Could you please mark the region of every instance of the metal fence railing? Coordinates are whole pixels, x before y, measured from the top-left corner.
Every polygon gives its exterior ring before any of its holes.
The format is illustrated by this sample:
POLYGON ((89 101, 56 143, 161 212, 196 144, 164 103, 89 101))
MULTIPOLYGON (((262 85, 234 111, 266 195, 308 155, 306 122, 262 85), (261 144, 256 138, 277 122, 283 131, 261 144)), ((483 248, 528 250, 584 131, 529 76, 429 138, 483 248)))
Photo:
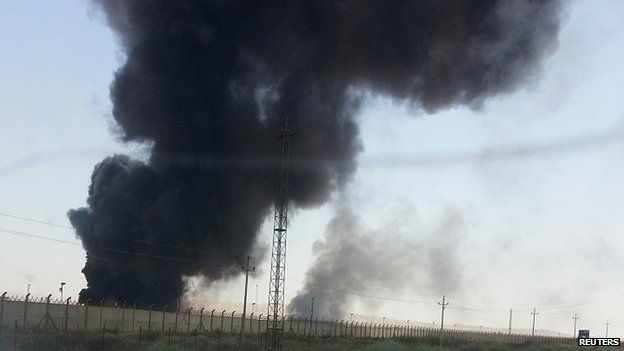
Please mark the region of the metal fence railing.
MULTIPOLYGON (((190 307, 182 309, 171 309, 166 306, 148 306, 148 308, 136 308, 142 305, 135 302, 118 304, 111 306, 105 305, 103 300, 96 303, 83 304, 73 301, 69 298, 64 301, 52 299, 51 295, 41 298, 34 298, 29 295, 23 296, 8 296, 5 292, 0 298, 0 332, 17 328, 22 331, 31 330, 51 330, 66 334, 71 331, 98 331, 120 333, 128 332, 141 333, 163 333, 178 335, 183 334, 196 335, 204 333, 215 333, 219 339, 223 335, 241 335, 246 338, 257 337, 260 341, 268 326, 263 314, 250 313, 242 324, 242 314, 232 311, 190 307), (246 330, 241 331, 243 325, 246 330)), ((528 343, 533 342, 556 344, 575 344, 575 338, 561 337, 452 329, 442 331, 438 328, 343 320, 323 317, 306 317, 290 315, 284 318, 284 335, 293 338, 329 338, 363 340, 398 337, 411 338, 441 338, 480 342, 528 343)))

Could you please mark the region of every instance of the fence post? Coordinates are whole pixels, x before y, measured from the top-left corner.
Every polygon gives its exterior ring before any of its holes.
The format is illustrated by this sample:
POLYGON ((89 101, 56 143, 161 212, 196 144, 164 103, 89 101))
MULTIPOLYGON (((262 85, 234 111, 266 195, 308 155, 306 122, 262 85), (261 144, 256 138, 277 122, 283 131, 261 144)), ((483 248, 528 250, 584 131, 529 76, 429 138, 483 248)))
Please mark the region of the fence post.
POLYGON ((142 341, 142 325, 139 325, 139 336, 138 334, 139 342, 139 348, 141 347, 142 341))
POLYGON ((4 311, 4 302, 7 292, 5 292, 1 295, 0 302, 0 330, 1 332, 3 327, 4 311))
POLYGON ((18 337, 17 339, 18 329, 18 322, 16 318, 14 325, 14 351, 17 351, 17 343, 18 337))
POLYGON ((215 310, 214 308, 211 312, 210 327, 209 331, 212 332, 213 328, 213 319, 215 310))
POLYGON ((100 301, 99 310, 99 329, 102 329, 102 312, 104 299, 103 297, 100 301))
POLYGON ((223 331, 224 313, 225 315, 226 310, 223 310, 221 314, 220 329, 220 331, 223 331))
POLYGON ((233 311, 231 314, 231 328, 230 333, 233 333, 233 327, 234 315, 236 311, 233 311))
POLYGON ((169 305, 165 305, 163 308, 162 313, 162 321, 161 332, 164 333, 165 327, 165 322, 166 310, 168 306, 169 305))
POLYGON ((126 305, 127 301, 123 301, 122 306, 121 323, 121 329, 122 333, 124 331, 124 327, 125 313, 126 305))
POLYGON ((250 315, 249 322, 249 331, 250 335, 252 333, 252 329, 253 319, 254 312, 253 311, 250 315))
POLYGON ((23 323, 23 328, 24 332, 25 332, 27 325, 27 314, 28 300, 31 294, 29 292, 25 297, 24 304, 23 323))
POLYGON ((261 318, 263 314, 260 314, 258 318, 258 334, 261 335, 261 318))
POLYGON ((87 299, 87 300, 84 305, 85 309, 84 318, 84 330, 86 331, 88 327, 88 307, 91 300, 92 299, 87 299))
POLYGON ((344 335, 345 340, 349 339, 349 322, 348 320, 344 321, 343 319, 344 327, 344 335))
MULTIPOLYGON (((49 310, 50 310, 50 299, 52 295, 53 294, 49 294, 46 298, 45 314, 42 320, 44 323, 44 328, 47 332, 48 326, 50 322, 51 318, 49 310)), ((53 320, 52 322, 53 326, 58 330, 54 324, 53 320)), ((42 324, 40 320, 39 325, 42 324)))
POLYGON ((136 300, 133 305, 132 322, 131 331, 133 332, 134 330, 135 322, 136 306, 138 302, 136 300))
POLYGON ((219 333, 218 331, 217 346, 217 350, 220 350, 220 342, 221 336, 223 329, 224 313, 225 315, 226 310, 223 310, 221 313, 220 326, 219 333))
POLYGON ((178 325, 178 320, 180 308, 179 307, 179 301, 176 305, 175 316, 174 329, 174 333, 177 333, 178 325))
POLYGON ((151 332, 151 321, 152 309, 154 305, 155 304, 151 304, 149 307, 148 314, 148 332, 151 332))
MULTIPOLYGON (((293 333, 293 323, 294 315, 290 315, 289 320, 289 332, 293 333)), ((286 327, 284 324, 284 329, 286 329, 286 327)))
POLYGON ((203 314, 205 307, 202 307, 200 310, 200 318, 199 323, 197 327, 197 328, 194 329, 199 332, 205 329, 203 325, 203 314))
POLYGON ((193 307, 190 307, 188 310, 187 315, 188 313, 187 320, 187 333, 190 333, 191 317, 191 312, 193 309, 193 307))
POLYGON ((68 297, 66 300, 65 316, 64 327, 64 332, 66 336, 67 334, 68 327, 69 311, 69 304, 71 297, 68 297))

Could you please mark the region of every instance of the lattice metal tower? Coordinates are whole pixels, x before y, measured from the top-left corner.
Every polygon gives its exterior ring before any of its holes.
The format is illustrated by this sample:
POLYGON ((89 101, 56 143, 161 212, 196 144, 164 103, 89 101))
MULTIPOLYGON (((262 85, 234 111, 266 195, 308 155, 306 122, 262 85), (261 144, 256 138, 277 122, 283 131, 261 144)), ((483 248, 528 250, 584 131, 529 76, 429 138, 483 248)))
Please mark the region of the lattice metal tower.
POLYGON ((285 274, 286 243, 287 233, 288 195, 288 157, 289 137, 293 135, 289 129, 289 120, 287 116, 280 134, 282 151, 280 185, 279 197, 275 205, 272 249, 269 292, 269 300, 267 320, 267 350, 282 350, 282 340, 284 329, 284 296, 285 274))

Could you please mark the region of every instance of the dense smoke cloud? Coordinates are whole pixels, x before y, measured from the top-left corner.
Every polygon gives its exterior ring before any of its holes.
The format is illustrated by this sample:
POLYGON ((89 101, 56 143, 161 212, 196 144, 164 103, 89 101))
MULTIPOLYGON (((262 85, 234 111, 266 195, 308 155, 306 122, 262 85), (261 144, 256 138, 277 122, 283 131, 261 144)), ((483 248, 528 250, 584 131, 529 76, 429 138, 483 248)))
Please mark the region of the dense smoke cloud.
POLYGON ((289 305, 289 312, 294 314, 309 315, 311 300, 315 298, 315 314, 338 318, 345 316, 351 302, 358 299, 372 307, 386 296, 396 295, 397 291, 408 290, 415 293, 436 294, 440 295, 457 292, 460 288, 463 281, 463 275, 458 256, 458 250, 461 240, 462 219, 458 212, 451 209, 447 210, 437 228, 428 232, 418 232, 397 224, 401 221, 393 217, 378 230, 367 230, 363 228, 357 215, 347 206, 338 211, 326 228, 323 239, 316 242, 313 247, 315 258, 312 268, 307 272, 304 285, 289 305))
POLYGON ((89 286, 81 292, 81 299, 135 300, 171 306, 184 291, 183 276, 202 275, 213 281, 237 275, 245 257, 253 250, 259 226, 272 207, 277 188, 279 149, 275 139, 286 115, 297 135, 292 147, 290 200, 293 206, 308 207, 323 204, 333 190, 345 184, 355 172, 356 157, 361 147, 354 118, 360 105, 359 91, 368 90, 408 102, 429 112, 459 104, 477 106, 493 94, 509 92, 538 71, 541 58, 556 47, 559 1, 377 1, 194 1, 98 0, 127 57, 112 85, 113 116, 125 141, 151 143, 150 159, 144 164, 119 155, 107 158, 94 168, 87 207, 70 211, 69 217, 88 254, 84 271, 89 286))

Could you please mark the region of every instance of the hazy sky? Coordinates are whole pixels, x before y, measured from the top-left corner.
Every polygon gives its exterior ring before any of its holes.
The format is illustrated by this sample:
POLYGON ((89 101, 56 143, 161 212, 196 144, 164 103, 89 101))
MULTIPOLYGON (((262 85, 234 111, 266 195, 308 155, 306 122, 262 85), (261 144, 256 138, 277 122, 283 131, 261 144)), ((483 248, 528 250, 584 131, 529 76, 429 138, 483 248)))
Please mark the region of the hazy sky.
MULTIPOLYGON (((403 236, 422 246, 434 245, 438 252, 451 253, 457 269, 454 273, 455 289, 446 293, 451 304, 446 316, 449 324, 456 323, 506 327, 509 308, 514 308, 514 328, 530 328, 532 307, 540 309, 537 327, 571 333, 573 313, 580 313, 579 326, 603 335, 605 320, 612 320, 610 335, 624 337, 624 235, 624 164, 624 99, 620 98, 624 79, 624 3, 620 1, 567 1, 558 51, 545 61, 543 74, 517 93, 491 98, 479 112, 462 107, 428 115, 402 103, 371 96, 359 118, 364 148, 357 175, 344 194, 335 198, 349 198, 364 227, 379 236, 403 236), (452 242, 429 240, 448 210, 459 214, 462 224, 452 242)), ((115 136, 108 91, 115 70, 125 59, 102 16, 85 1, 57 3, 21 0, 0 2, 0 212, 69 226, 66 210, 84 205, 92 167, 104 157, 116 152, 144 158, 143 145, 122 145, 115 136)), ((67 281, 66 296, 75 296, 86 283, 80 271, 84 263, 84 252, 71 230, 0 216, 0 290, 23 295, 29 282, 34 295, 57 293, 59 281, 67 281), (52 237, 66 242, 47 241, 15 235, 15 231, 52 237)), ((401 290, 367 290, 367 283, 340 288, 381 298, 351 297, 353 313, 438 323, 438 293, 414 279, 401 290), (412 302, 391 302, 386 299, 408 300, 412 302)), ((293 212, 289 231, 287 299, 294 297, 313 258, 312 244, 321 238, 336 206, 336 201, 317 209, 293 212)), ((208 292, 198 291, 194 298, 238 302, 242 299, 242 280, 234 280, 208 292)), ((252 280, 251 299, 255 299, 254 285, 259 284, 259 303, 265 302, 269 262, 256 262, 261 272, 252 280)), ((270 222, 262 230, 265 243, 270 242, 270 222)), ((405 267, 416 272, 422 268, 405 267)))

